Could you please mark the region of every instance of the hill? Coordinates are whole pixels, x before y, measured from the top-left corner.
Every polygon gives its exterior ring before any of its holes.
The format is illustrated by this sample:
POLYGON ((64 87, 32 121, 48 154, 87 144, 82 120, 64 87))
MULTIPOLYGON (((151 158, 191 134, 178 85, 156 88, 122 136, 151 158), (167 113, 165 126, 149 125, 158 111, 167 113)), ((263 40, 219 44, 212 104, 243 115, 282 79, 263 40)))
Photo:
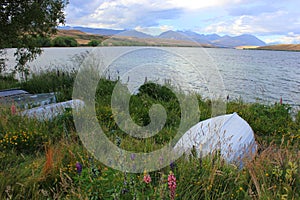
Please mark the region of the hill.
MULTIPOLYGON (((226 35, 222 37, 216 34, 201 34, 191 31, 173 31, 171 30, 164 32, 157 36, 153 36, 145 33, 134 30, 121 30, 107 29, 97 28, 77 27, 73 27, 67 26, 65 27, 59 27, 60 30, 77 30, 81 31, 85 33, 94 34, 99 34, 105 36, 124 36, 129 38, 148 39, 156 39, 154 38, 162 39, 166 39, 173 44, 176 43, 173 41, 181 41, 178 43, 182 43, 182 41, 188 41, 188 43, 198 43, 204 45, 227 48, 234 48, 240 46, 264 46, 267 44, 253 35, 247 34, 238 36, 234 36, 234 37, 226 35)), ((162 40, 154 40, 157 42, 162 40)))
POLYGON ((255 49, 260 50, 267 50, 282 51, 300 51, 300 44, 281 44, 277 45, 273 45, 265 46, 258 47, 255 49))
POLYGON ((233 37, 226 35, 216 40, 213 40, 212 43, 217 46, 222 47, 232 48, 240 46, 264 46, 267 44, 253 35, 245 34, 243 35, 233 37))
POLYGON ((129 31, 124 31, 117 34, 115 35, 120 36, 134 37, 137 38, 152 38, 154 37, 148 34, 145 34, 145 33, 134 30, 127 30, 129 31))
POLYGON ((125 31, 125 30, 106 29, 102 28, 93 28, 77 26, 73 27, 69 26, 64 26, 62 27, 62 26, 57 28, 60 30, 77 30, 87 33, 94 34, 98 34, 102 35, 107 36, 118 34, 125 31))
POLYGON ((106 46, 193 46, 200 47, 198 46, 207 47, 213 47, 212 45, 206 44, 200 44, 194 41, 184 40, 178 40, 159 38, 155 38, 150 35, 145 34, 134 30, 130 31, 126 31, 118 34, 111 37, 97 34, 93 34, 87 33, 77 30, 69 29, 71 30, 58 30, 57 35, 52 37, 63 36, 69 36, 75 38, 77 42, 81 45, 85 45, 92 40, 98 40, 102 42, 106 46))
POLYGON ((207 34, 209 35, 200 34, 190 31, 167 31, 162 33, 157 37, 159 38, 177 40, 184 40, 197 42, 203 44, 207 44, 212 45, 217 47, 234 48, 240 46, 263 46, 267 44, 253 35, 246 34, 238 36, 233 37, 226 35, 222 37, 216 34, 207 34))
POLYGON ((77 41, 79 45, 84 45, 88 44, 91 40, 97 40, 102 41, 108 38, 107 36, 106 36, 91 34, 86 33, 79 30, 58 30, 56 35, 53 36, 53 38, 57 37, 58 36, 67 36, 72 37, 77 41))

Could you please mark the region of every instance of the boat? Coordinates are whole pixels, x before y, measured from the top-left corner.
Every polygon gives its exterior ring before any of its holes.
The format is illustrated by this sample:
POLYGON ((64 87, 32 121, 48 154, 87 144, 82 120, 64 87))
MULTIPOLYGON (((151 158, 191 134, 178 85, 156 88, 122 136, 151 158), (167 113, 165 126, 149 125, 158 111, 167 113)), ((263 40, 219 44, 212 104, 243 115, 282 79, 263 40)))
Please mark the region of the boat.
POLYGON ((49 104, 42 106, 37 107, 30 109, 25 110, 21 112, 21 116, 25 116, 29 118, 34 118, 40 121, 47 121, 51 120, 57 116, 61 115, 69 108, 78 110, 78 109, 83 107, 84 106, 84 102, 82 100, 76 99, 75 100, 71 100, 63 102, 57 103, 49 104))
POLYGON ((20 109, 29 109, 35 107, 42 106, 54 103, 56 103, 56 98, 54 93, 47 93, 31 94, 28 92, 24 90, 18 89, 9 89, 5 90, 1 90, 0 93, 0 104, 9 105, 9 106, 13 104, 20 109))
POLYGON ((251 159, 255 154, 257 150, 257 146, 255 140, 254 133, 252 129, 248 123, 236 113, 231 114, 223 115, 204 120, 198 123, 189 129, 179 140, 174 147, 175 151, 181 154, 185 153, 186 155, 190 155, 193 149, 196 151, 196 157, 203 157, 214 153, 219 151, 222 158, 229 163, 235 163, 242 166, 245 159, 251 159))
POLYGON ((84 107, 84 102, 80 100, 76 99, 63 102, 56 103, 56 98, 54 93, 47 93, 31 94, 25 90, 17 89, 10 89, 6 90, 0 90, 0 104, 9 106, 13 106, 15 110, 19 110, 18 114, 22 116, 30 118, 34 118, 40 121, 45 121, 54 119, 55 117, 63 114, 68 108, 73 109, 78 109, 84 107))

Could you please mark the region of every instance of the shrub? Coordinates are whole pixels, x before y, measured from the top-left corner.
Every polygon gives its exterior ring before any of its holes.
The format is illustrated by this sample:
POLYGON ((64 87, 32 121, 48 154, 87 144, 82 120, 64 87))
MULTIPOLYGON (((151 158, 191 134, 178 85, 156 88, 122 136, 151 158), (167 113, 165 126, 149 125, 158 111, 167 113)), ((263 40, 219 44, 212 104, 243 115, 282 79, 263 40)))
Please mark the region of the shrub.
POLYGON ((61 36, 54 38, 52 41, 52 46, 57 47, 77 47, 78 45, 77 41, 73 38, 68 36, 61 36))
POLYGON ((95 39, 92 40, 86 45, 91 46, 95 47, 100 45, 100 41, 98 40, 93 40, 95 39))
POLYGON ((30 153, 42 148, 45 141, 46 142, 47 141, 47 137, 45 134, 38 131, 27 131, 22 130, 18 131, 9 131, 3 134, 2 138, 0 140, 0 149, 2 149, 2 151, 7 150, 5 151, 16 150, 17 152, 26 153, 30 153))

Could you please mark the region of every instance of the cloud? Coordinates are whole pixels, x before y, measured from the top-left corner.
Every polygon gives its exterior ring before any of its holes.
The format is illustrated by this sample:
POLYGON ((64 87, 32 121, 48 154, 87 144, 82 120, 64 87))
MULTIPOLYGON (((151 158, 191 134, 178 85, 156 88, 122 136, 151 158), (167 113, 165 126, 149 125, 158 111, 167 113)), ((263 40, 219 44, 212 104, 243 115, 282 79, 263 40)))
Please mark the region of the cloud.
POLYGON ((181 8, 189 10, 194 10, 207 8, 212 7, 218 7, 232 5, 242 2, 242 0, 166 0, 169 4, 174 6, 175 7, 181 8))
POLYGON ((80 0, 76 1, 71 1, 66 11, 67 15, 67 25, 83 25, 92 27, 119 28, 130 29, 136 27, 148 27, 161 26, 160 22, 163 20, 174 20, 174 21, 184 15, 188 15, 192 11, 199 10, 211 7, 219 7, 227 5, 233 5, 241 2, 243 0, 211 0, 207 1, 191 0, 167 0, 163 1, 159 0, 97 0, 89 1, 80 0))
POLYGON ((276 43, 293 44, 300 44, 300 34, 296 34, 292 32, 289 32, 291 33, 287 33, 289 34, 287 35, 278 36, 274 38, 265 39, 265 42, 268 43, 273 44, 271 43, 276 43))
POLYGON ((73 21, 77 19, 77 18, 84 17, 92 13, 96 10, 97 6, 104 2, 102 1, 104 0, 95 0, 91 1, 81 0, 75 0, 77 1, 72 1, 67 5, 66 10, 67 19, 69 22, 69 20, 73 21))
MULTIPOLYGON (((78 15, 80 17, 71 16, 67 19, 68 24, 84 24, 87 26, 95 27, 118 28, 123 28, 130 29, 134 28, 138 26, 143 27, 159 26, 159 20, 174 19, 179 17, 183 13, 182 9, 171 7, 167 4, 157 0, 153 1, 141 0, 115 0, 113 1, 105 1, 99 2, 98 6, 94 7, 94 9, 90 9, 89 14, 83 15, 82 13, 78 15)), ((76 10, 76 6, 73 5, 72 9, 68 9, 79 13, 81 10, 76 10)))
POLYGON ((278 9, 272 5, 250 5, 246 4, 248 5, 242 5, 231 7, 227 9, 229 14, 229 15, 234 16, 240 16, 244 15, 255 16, 259 14, 266 13, 276 12, 278 9))
MULTIPOLYGON (((85 26, 99 28, 128 29, 135 29, 146 33, 157 34, 170 29, 193 30, 202 33, 214 33, 234 35, 238 35, 247 33, 256 35, 261 37, 271 35, 286 35, 290 32, 296 34, 300 34, 300 16, 298 10, 300 6, 300 0, 294 0, 281 1, 271 0, 210 0, 206 1, 202 0, 167 0, 163 1, 159 0, 92 0, 90 1, 80 0, 71 1, 66 10, 67 17, 66 24, 73 26, 85 26)), ((292 40, 290 36, 286 36, 285 40, 292 40)))
POLYGON ((221 33, 226 34, 236 35, 248 33, 252 34, 265 35, 271 34, 276 35, 281 35, 286 34, 290 32, 300 33, 299 24, 299 19, 296 18, 294 13, 292 13, 285 11, 275 11, 277 12, 266 13, 262 13, 256 16, 252 15, 244 15, 236 17, 230 18, 228 20, 224 20, 210 25, 205 28, 204 27, 204 31, 209 32, 221 33))

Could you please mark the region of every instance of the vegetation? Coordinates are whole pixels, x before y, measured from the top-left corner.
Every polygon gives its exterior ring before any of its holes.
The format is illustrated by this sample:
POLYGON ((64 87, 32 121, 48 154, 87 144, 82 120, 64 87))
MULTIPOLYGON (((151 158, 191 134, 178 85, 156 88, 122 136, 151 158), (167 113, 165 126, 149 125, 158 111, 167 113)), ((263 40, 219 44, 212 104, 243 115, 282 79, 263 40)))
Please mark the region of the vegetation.
MULTIPOLYGON (((74 128, 71 111, 67 110, 64 115, 58 117, 51 121, 43 122, 19 116, 12 113, 9 105, 0 105, 0 199, 300 199, 300 155, 299 151, 300 129, 300 111, 294 121, 290 115, 290 106, 283 104, 268 105, 243 103, 239 100, 228 102, 227 107, 227 113, 237 112, 241 117, 247 120, 252 127, 259 145, 259 152, 255 159, 247 162, 242 169, 232 164, 225 163, 217 152, 201 159, 191 156, 187 158, 183 156, 169 166, 154 172, 146 172, 139 174, 129 174, 112 169, 95 160, 82 144, 74 128)), ((152 104, 160 103, 167 109, 167 122, 164 128, 154 137, 146 139, 135 139, 122 132, 116 124, 110 106, 111 94, 117 82, 101 79, 96 92, 96 112, 101 126, 110 140, 121 148, 138 152, 147 152, 160 148, 173 137, 180 119, 180 108, 175 96, 168 88, 151 83, 143 85, 138 94, 132 96, 130 102, 130 112, 133 119, 137 124, 145 125, 149 122, 148 110, 152 104)), ((75 73, 48 72, 40 75, 35 75, 27 82, 19 83, 11 77, 0 77, 1 89, 14 87, 18 87, 34 93, 55 91, 61 101, 71 98, 72 89, 75 73)), ((199 96, 199 107, 201 111, 201 120, 209 118, 211 111, 211 101, 203 99, 199 96)))
MULTIPOLYGON (((15 55, 18 63, 16 69, 23 72, 26 68, 26 63, 32 60, 41 52, 39 39, 49 37, 56 32, 56 28, 59 24, 63 24, 65 19, 64 13, 63 11, 68 1, 62 0, 52 0, 42 1, 38 0, 26 1, 19 1, 5 0, 1 2, 0 11, 1 15, 0 20, 0 54, 4 53, 3 49, 13 47, 17 48, 15 55)), ((0 73, 5 66, 5 60, 1 58, 0 69, 0 73)))
POLYGON ((265 46, 254 48, 257 50, 266 50, 281 51, 300 51, 300 44, 280 44, 276 45, 265 46))
POLYGON ((61 37, 57 37, 52 40, 52 46, 57 47, 74 47, 78 46, 78 44, 76 40, 74 38, 66 36, 59 36, 61 37))
POLYGON ((90 46, 94 46, 92 47, 99 46, 101 44, 99 40, 94 40, 94 39, 90 41, 87 45, 90 46))

